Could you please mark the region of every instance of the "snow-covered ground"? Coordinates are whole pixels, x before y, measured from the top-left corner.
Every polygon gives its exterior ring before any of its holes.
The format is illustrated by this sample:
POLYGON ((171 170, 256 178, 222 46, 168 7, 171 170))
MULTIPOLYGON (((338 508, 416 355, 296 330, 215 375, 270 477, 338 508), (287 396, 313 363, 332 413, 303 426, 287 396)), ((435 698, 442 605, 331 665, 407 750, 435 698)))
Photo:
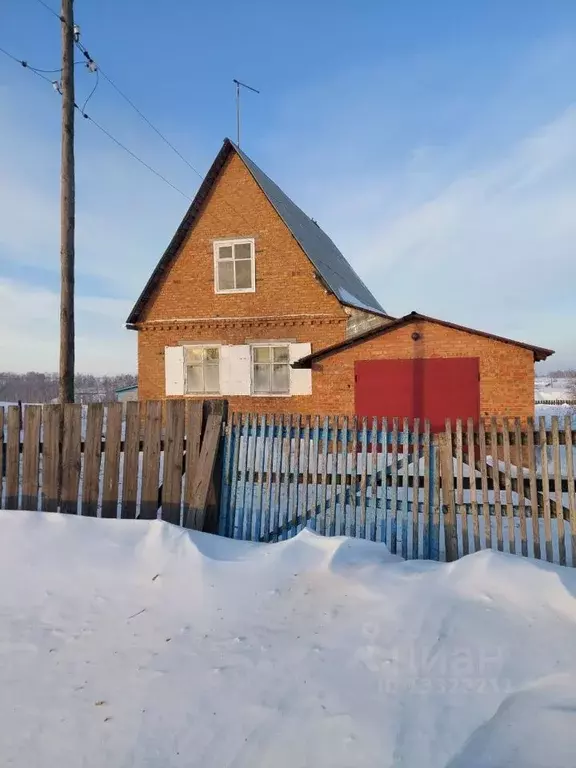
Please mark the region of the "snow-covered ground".
POLYGON ((561 400, 565 398, 570 399, 574 399, 574 388, 575 380, 568 378, 561 378, 546 376, 540 376, 535 378, 535 400, 561 400))
POLYGON ((484 551, 449 565, 420 561, 402 562, 381 544, 343 538, 323 539, 306 530, 288 542, 264 545, 229 540, 153 522, 102 520, 35 513, 1 512, 0 523, 0 764, 26 768, 45 766, 256 768, 402 766, 424 768, 574 768, 576 749, 576 658, 572 645, 576 624, 576 571, 484 551))

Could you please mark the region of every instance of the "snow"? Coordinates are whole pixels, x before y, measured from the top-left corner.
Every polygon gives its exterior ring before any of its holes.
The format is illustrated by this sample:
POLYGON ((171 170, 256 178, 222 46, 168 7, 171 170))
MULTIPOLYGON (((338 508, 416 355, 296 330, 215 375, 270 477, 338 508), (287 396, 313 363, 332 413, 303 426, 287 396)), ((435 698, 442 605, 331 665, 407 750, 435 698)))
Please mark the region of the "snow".
POLYGON ((381 544, 344 538, 322 538, 306 530, 287 542, 265 545, 236 541, 188 531, 156 521, 102 520, 41 513, 1 512, 0 517, 0 713, 0 764, 25 768, 53 765, 94 767, 101 766, 311 767, 418 766, 422 768, 544 768, 573 768, 576 745, 576 657, 572 650, 576 615, 576 573, 572 570, 487 551, 450 564, 399 560, 381 544))

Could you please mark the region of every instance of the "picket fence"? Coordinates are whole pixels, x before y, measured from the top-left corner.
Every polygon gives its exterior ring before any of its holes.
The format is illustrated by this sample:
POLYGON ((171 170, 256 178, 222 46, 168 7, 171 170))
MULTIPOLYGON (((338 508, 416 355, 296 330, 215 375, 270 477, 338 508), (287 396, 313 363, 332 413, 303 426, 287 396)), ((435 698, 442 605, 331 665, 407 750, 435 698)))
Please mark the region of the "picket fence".
POLYGON ((220 522, 221 535, 257 541, 277 541, 292 537, 306 525, 323 535, 348 535, 386 542, 391 551, 407 558, 453 559, 487 547, 564 564, 576 564, 576 490, 574 480, 574 450, 569 417, 561 430, 558 417, 535 423, 493 419, 475 429, 472 421, 447 423, 445 433, 431 436, 429 424, 402 420, 358 420, 344 417, 316 418, 231 414, 226 430, 220 522))
POLYGON ((322 535, 348 535, 384 542, 403 557, 453 560, 468 553, 488 548, 576 566, 576 497, 573 432, 570 418, 533 421, 493 419, 475 426, 472 421, 449 423, 441 434, 431 434, 428 422, 391 420, 227 413, 225 401, 170 401, 145 403, 35 406, 0 408, 0 503, 4 508, 40 510, 112 518, 154 518, 239 539, 268 542, 286 540, 307 525, 322 535))

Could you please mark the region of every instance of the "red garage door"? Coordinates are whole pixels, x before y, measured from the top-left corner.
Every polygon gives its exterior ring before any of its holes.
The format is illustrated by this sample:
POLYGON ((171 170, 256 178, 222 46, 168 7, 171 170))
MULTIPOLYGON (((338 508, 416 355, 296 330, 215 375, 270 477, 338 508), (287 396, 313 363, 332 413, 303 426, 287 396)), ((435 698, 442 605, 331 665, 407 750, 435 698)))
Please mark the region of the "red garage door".
POLYGON ((463 419, 473 418, 476 423, 479 419, 479 358, 429 358, 410 360, 384 360, 356 361, 355 366, 355 392, 356 412, 358 416, 400 417, 430 419, 432 430, 437 431, 443 430, 446 418, 463 419))

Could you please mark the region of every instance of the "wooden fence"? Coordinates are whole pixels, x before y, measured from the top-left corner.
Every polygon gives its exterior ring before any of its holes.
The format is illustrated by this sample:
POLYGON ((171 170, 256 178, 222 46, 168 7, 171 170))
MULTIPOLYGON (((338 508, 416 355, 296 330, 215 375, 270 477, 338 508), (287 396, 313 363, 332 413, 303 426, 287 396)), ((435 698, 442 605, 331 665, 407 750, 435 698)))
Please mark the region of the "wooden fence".
POLYGON ((198 529, 216 530, 219 502, 219 468, 217 461, 225 409, 223 401, 190 402, 171 400, 166 401, 116 403, 105 406, 98 403, 87 405, 26 405, 22 414, 17 405, 0 409, 0 466, 0 500, 2 508, 52 511, 91 516, 153 519, 159 516, 170 522, 198 529))
POLYGON ((291 537, 307 524, 321 534, 358 536, 387 543, 391 551, 409 558, 453 559, 485 547, 566 564, 576 564, 576 495, 571 422, 567 417, 561 430, 558 417, 524 425, 518 420, 494 420, 475 431, 472 422, 447 424, 444 435, 430 435, 429 423, 408 425, 408 421, 362 420, 343 418, 312 418, 231 414, 226 430, 220 522, 220 533, 231 537, 262 541, 277 541, 291 537))
POLYGON ((444 434, 431 435, 428 423, 291 416, 226 414, 226 403, 171 400, 163 402, 112 404, 25 406, 21 421, 18 407, 0 408, 0 503, 6 509, 30 509, 115 518, 155 518, 240 539, 275 542, 291 537, 307 525, 323 535, 343 534, 386 542, 391 550, 409 558, 453 559, 485 547, 575 566, 576 562, 576 496, 573 435, 570 419, 540 419, 537 424, 494 419, 475 430, 472 422, 447 424, 444 434))

